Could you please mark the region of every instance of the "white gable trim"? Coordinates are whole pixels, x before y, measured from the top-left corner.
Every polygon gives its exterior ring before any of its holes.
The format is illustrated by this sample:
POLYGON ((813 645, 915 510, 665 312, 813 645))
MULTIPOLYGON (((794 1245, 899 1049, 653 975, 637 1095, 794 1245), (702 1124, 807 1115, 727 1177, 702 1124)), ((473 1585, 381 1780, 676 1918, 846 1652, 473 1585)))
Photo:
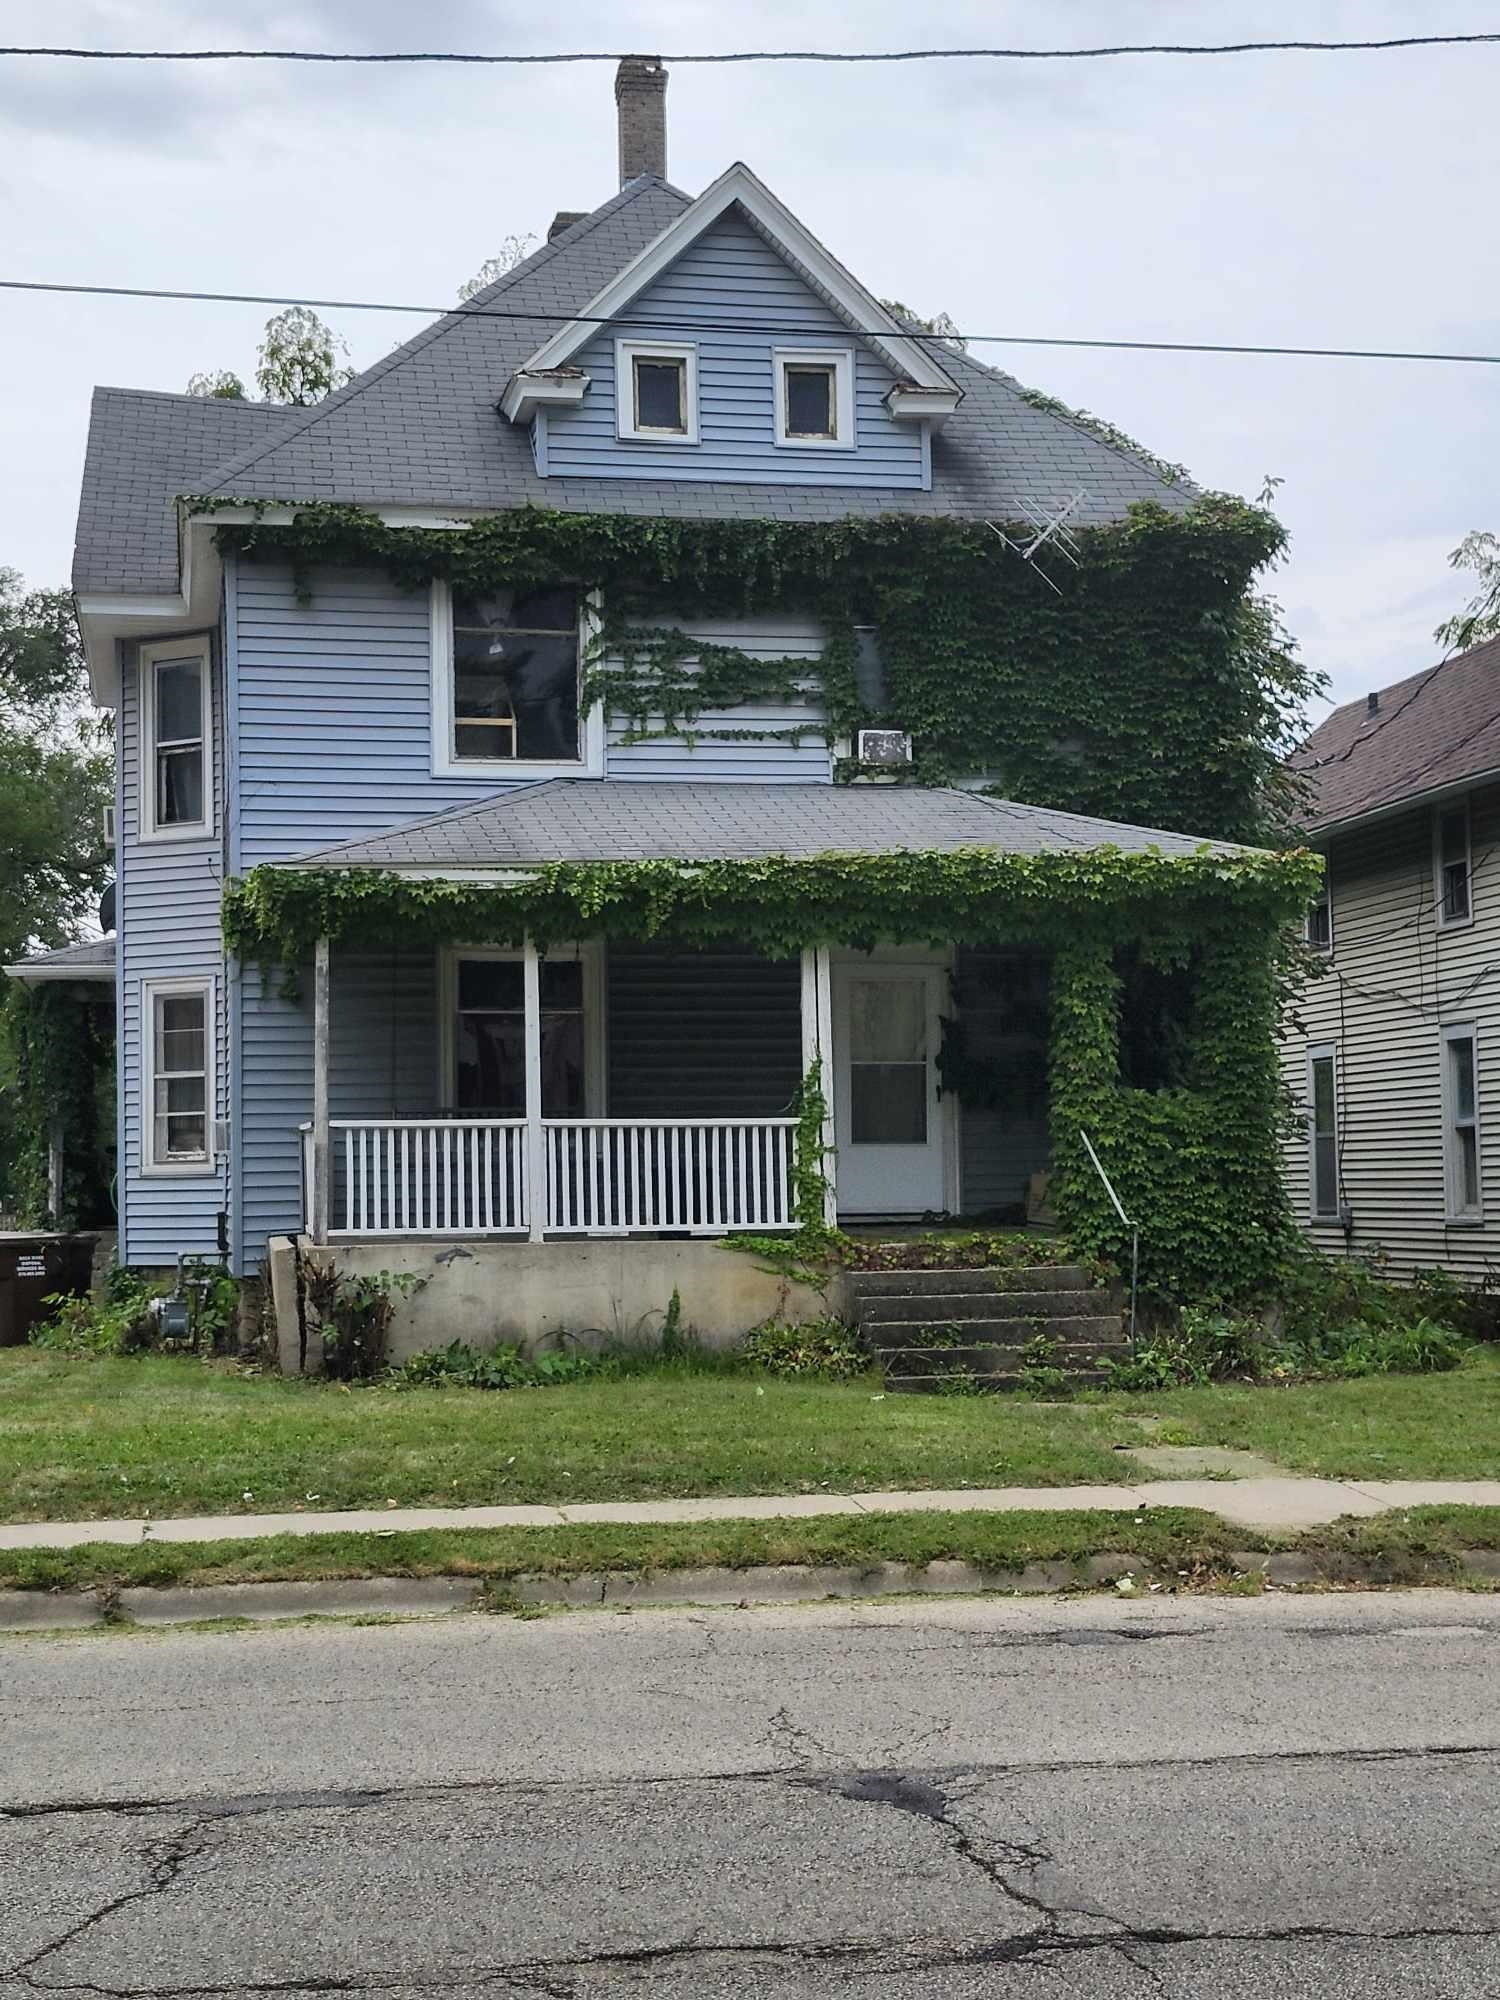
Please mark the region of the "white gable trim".
POLYGON ((958 395, 957 386, 920 341, 909 337, 890 313, 841 265, 747 167, 736 162, 586 304, 579 316, 563 327, 522 365, 517 377, 529 377, 566 366, 599 331, 600 322, 614 319, 729 208, 739 205, 772 245, 802 268, 835 309, 863 334, 897 375, 918 388, 958 395))

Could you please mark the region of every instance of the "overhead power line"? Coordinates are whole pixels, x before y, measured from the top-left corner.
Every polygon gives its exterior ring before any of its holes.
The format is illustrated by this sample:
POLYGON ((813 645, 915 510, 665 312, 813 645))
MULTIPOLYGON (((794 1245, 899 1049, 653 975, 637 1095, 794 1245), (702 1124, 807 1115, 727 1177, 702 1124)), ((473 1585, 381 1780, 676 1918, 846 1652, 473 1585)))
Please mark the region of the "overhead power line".
MULTIPOLYGON (((533 322, 542 327, 564 319, 606 325, 660 329, 660 315, 636 320, 624 315, 529 311, 503 307, 307 297, 293 294, 262 294, 40 281, 0 278, 0 290, 46 294, 188 302, 281 306, 298 305, 322 311, 403 313, 427 317, 450 316, 533 322)), ((939 334, 901 327, 902 337, 923 341, 941 350, 956 340, 984 344, 1122 351, 1190 353, 1271 357, 1369 360, 1500 366, 1500 354, 1323 346, 1078 337, 966 332, 939 334)), ((794 324, 783 320, 680 319, 673 315, 671 325, 682 330, 725 333, 766 333, 781 336, 827 336, 827 325, 794 324)), ((890 328, 850 328, 855 337, 890 339, 890 328)))
MULTIPOLYGON (((960 60, 1057 61, 1145 56, 1221 56, 1263 53, 1350 53, 1477 45, 1500 41, 1500 32, 1341 40, 1295 39, 1196 44, 1182 43, 1103 45, 1071 48, 973 47, 851 51, 802 49, 685 52, 658 57, 669 64, 742 64, 772 62, 867 64, 960 60)), ((56 46, 0 46, 3 57, 45 57, 94 61, 161 62, 247 61, 379 65, 535 65, 616 62, 643 54, 640 50, 481 53, 452 51, 356 52, 280 49, 127 50, 56 46)))

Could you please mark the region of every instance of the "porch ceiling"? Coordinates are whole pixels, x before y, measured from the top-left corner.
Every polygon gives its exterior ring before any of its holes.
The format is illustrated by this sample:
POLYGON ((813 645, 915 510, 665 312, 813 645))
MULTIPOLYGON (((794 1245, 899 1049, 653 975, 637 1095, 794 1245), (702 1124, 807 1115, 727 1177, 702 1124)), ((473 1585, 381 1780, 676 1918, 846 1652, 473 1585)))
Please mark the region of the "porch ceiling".
POLYGON ((394 828, 387 833, 312 851, 282 865, 303 868, 361 868, 452 872, 532 867, 558 861, 751 860, 773 856, 802 859, 831 854, 875 855, 984 849, 1021 855, 1098 849, 1188 855, 1205 848, 1224 854, 1245 851, 1220 842, 999 800, 952 788, 869 785, 756 784, 555 779, 516 789, 500 797, 394 828))

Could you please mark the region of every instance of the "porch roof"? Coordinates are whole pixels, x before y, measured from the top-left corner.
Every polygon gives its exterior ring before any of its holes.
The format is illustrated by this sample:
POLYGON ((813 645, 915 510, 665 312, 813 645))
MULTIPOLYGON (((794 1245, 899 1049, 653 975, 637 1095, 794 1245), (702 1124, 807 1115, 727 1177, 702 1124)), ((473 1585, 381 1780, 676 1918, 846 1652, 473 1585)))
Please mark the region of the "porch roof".
POLYGON ((308 852, 280 865, 287 867, 401 870, 448 873, 534 867, 560 861, 808 859, 828 854, 875 855, 984 849, 1017 855, 1107 848, 1185 856, 1205 849, 1226 855, 1247 850, 1186 835, 1015 803, 952 788, 578 779, 546 780, 377 835, 308 852))

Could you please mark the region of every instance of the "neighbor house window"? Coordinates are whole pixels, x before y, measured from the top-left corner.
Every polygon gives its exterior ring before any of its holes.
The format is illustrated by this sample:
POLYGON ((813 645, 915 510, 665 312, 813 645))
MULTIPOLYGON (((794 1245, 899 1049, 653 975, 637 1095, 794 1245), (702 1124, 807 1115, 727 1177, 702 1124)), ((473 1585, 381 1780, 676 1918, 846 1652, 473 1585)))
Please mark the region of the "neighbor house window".
POLYGON ((1442 1029, 1446 1204, 1449 1221, 1478 1221, 1483 1213, 1480 1167, 1476 1032, 1471 1024, 1442 1029))
POLYGON ((1465 802, 1454 808, 1440 809, 1436 816, 1436 857, 1437 867, 1436 899, 1439 925, 1466 925, 1471 919, 1471 876, 1469 805, 1465 802))
POLYGON ((570 585, 525 592, 505 588, 484 596, 452 596, 450 756, 455 764, 574 763, 580 759, 580 658, 579 593, 570 585))
POLYGON ((211 797, 209 664, 206 647, 161 645, 142 649, 140 667, 141 705, 141 831, 143 838, 171 838, 205 833, 209 830, 211 797))
POLYGON ((851 448, 854 444, 853 355, 845 350, 780 350, 773 354, 775 377, 775 437, 777 445, 851 448))
POLYGON ((617 428, 620 439, 632 441, 698 443, 697 350, 691 345, 620 341, 616 342, 617 428))
POLYGON ((1320 1045, 1309 1049, 1309 1113, 1311 1208, 1314 1219, 1336 1219, 1340 1210, 1337 1104, 1337 1057, 1333 1045, 1320 1045))
POLYGON ((212 986, 208 981, 149 981, 143 987, 144 1074, 146 1103, 143 1108, 144 1166, 149 1173, 211 1168, 213 1047, 212 986))
MULTIPOLYGON (((526 1109, 524 975, 522 959, 513 955, 460 955, 453 960, 453 1105, 457 1111, 501 1117, 524 1117, 526 1109)), ((542 1113, 547 1118, 579 1117, 586 1114, 585 965, 579 957, 543 959, 540 967, 541 1011, 542 1113)))
POLYGON ((1308 909, 1306 927, 1306 938, 1309 945, 1315 949, 1324 952, 1332 952, 1333 935, 1330 887, 1325 875, 1324 883, 1308 909))

